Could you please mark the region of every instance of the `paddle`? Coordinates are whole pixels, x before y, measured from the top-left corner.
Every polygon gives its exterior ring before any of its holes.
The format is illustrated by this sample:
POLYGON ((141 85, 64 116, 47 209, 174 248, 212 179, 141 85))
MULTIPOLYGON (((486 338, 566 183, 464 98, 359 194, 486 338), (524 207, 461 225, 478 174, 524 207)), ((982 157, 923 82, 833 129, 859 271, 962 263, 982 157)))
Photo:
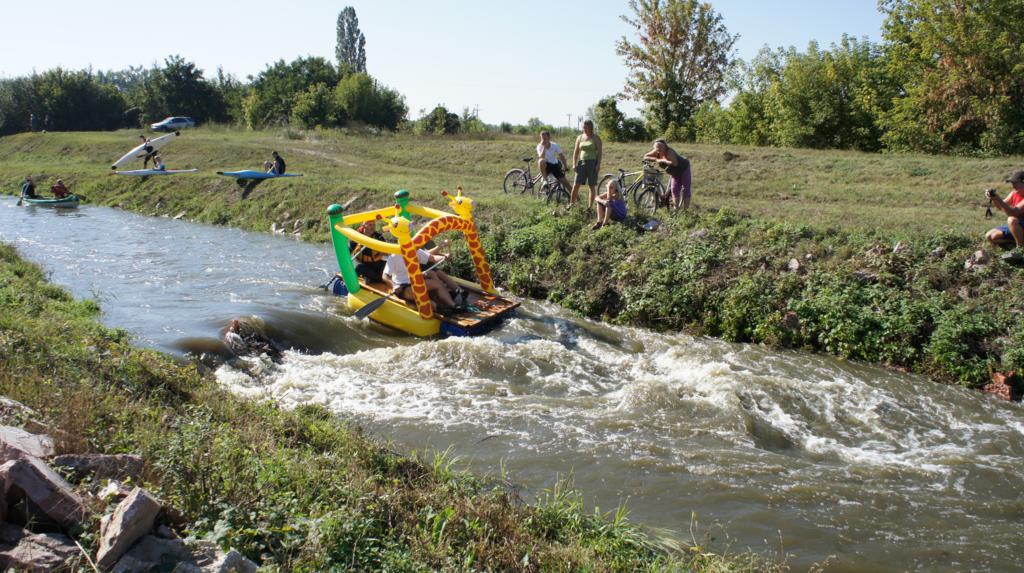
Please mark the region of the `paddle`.
MULTIPOLYGON (((384 304, 390 298, 397 293, 397 290, 392 290, 387 296, 374 300, 360 308, 354 315, 358 319, 363 319, 367 317, 384 304)), ((424 275, 429 272, 447 260, 448 256, 445 256, 427 269, 421 272, 424 275)))
POLYGON ((16 206, 21 206, 23 203, 24 197, 25 197, 23 192, 16 204, 16 206))

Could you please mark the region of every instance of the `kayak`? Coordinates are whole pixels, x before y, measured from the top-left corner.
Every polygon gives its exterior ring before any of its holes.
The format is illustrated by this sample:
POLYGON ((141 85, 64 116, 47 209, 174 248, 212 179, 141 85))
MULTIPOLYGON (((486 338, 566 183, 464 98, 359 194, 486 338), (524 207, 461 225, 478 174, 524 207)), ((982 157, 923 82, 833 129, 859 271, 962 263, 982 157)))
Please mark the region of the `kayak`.
MULTIPOLYGON (((111 169, 115 170, 136 159, 142 159, 147 155, 147 151, 145 150, 146 144, 140 144, 127 153, 111 165, 111 169)), ((155 150, 162 148, 180 134, 177 131, 163 136, 151 139, 148 144, 155 150)))
POLYGON ((194 168, 193 169, 177 170, 164 170, 150 169, 138 170, 120 171, 116 172, 117 175, 134 176, 146 177, 151 176, 167 175, 187 173, 193 173, 198 171, 198 169, 194 168))
POLYGON ((231 171, 227 172, 219 171, 216 174, 244 180, 259 180, 288 177, 301 177, 302 174, 289 173, 281 174, 276 174, 271 172, 267 172, 254 170, 243 170, 239 171, 231 171))
POLYGON ((455 197, 446 194, 453 213, 409 203, 409 191, 401 190, 395 194, 395 206, 346 215, 341 205, 331 205, 328 209, 331 236, 340 272, 329 284, 332 294, 344 297, 357 318, 366 318, 416 336, 472 336, 482 334, 494 328, 513 315, 520 302, 503 296, 495 290, 486 256, 472 215, 473 201, 459 190, 455 197), (435 308, 429 297, 422 269, 418 261, 417 250, 444 232, 459 232, 465 236, 476 274, 476 282, 452 276, 463 293, 453 301, 459 306, 446 309, 435 308), (349 248, 350 239, 361 246, 383 254, 400 256, 405 262, 410 276, 411 302, 394 295, 393 285, 383 282, 369 282, 356 274, 349 248), (355 230, 353 226, 382 219, 388 232, 398 240, 397 244, 378 240, 355 230), (411 235, 410 222, 414 215, 430 220, 415 235, 411 235))
POLYGON ((31 198, 25 197, 21 200, 26 204, 44 207, 65 208, 76 208, 79 204, 79 197, 74 194, 69 195, 69 196, 59 199, 31 198))

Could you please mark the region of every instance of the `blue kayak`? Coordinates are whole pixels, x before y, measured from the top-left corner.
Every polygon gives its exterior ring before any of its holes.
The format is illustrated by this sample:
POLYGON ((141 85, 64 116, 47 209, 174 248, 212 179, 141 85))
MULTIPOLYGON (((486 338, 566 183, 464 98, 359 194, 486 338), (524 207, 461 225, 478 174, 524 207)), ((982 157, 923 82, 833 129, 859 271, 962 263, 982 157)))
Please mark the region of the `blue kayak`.
POLYGON ((300 177, 302 174, 287 173, 278 175, 274 173, 254 170, 244 170, 240 171, 232 171, 228 172, 218 171, 217 174, 236 178, 236 179, 255 180, 259 180, 286 177, 300 177))

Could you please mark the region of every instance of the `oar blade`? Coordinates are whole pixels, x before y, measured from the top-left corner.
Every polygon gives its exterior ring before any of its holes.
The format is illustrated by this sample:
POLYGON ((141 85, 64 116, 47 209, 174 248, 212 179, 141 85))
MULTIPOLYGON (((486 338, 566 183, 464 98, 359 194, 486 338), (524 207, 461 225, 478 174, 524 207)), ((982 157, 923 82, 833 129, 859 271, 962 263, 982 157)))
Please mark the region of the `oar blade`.
POLYGON ((388 301, 388 297, 381 297, 365 305, 356 311, 353 315, 358 319, 363 319, 367 317, 388 301))

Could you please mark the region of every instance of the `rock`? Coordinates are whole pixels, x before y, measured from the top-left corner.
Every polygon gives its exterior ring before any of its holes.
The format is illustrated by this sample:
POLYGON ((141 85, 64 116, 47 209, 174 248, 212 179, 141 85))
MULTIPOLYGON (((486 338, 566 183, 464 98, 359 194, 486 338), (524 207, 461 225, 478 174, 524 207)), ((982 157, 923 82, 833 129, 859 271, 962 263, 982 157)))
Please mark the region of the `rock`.
POLYGON ((0 426, 0 461, 7 461, 20 458, 26 455, 42 458, 54 455, 55 449, 52 438, 45 435, 33 434, 20 428, 9 426, 0 426))
POLYGON ((808 261, 810 261, 814 260, 815 257, 814 256, 812 253, 808 253, 804 255, 804 259, 808 261))
POLYGON ((186 211, 182 211, 173 217, 174 220, 179 220, 183 218, 186 214, 186 211))
POLYGON ((722 155, 724 161, 726 162, 730 162, 739 158, 740 156, 729 151, 725 151, 722 155))
POLYGON ((939 246, 932 250, 929 254, 930 257, 938 259, 944 257, 946 253, 945 247, 939 246))
POLYGON ((987 252, 983 250, 978 250, 973 253, 970 258, 965 261, 964 266, 965 270, 971 270, 979 266, 983 266, 989 263, 990 258, 987 252))
POLYGON ((852 275, 857 281, 864 283, 874 283, 878 281, 878 275, 876 272, 866 269, 860 269, 853 272, 852 275))
POLYGON ((19 571, 44 572, 71 570, 65 566, 70 559, 80 554, 80 550, 68 536, 61 534, 51 533, 29 534, 23 531, 21 537, 12 545, 4 544, 0 546, 0 565, 6 570, 10 568, 19 571))
POLYGON ((705 228, 694 230, 694 231, 690 233, 690 237, 693 238, 700 239, 705 237, 709 234, 709 230, 705 228))
POLYGON ((180 539, 179 535, 169 527, 162 524, 157 527, 156 532, 157 536, 166 539, 180 539))
POLYGON ((235 550, 230 550, 225 554, 216 544, 206 541, 200 541, 188 545, 192 551, 194 563, 199 566, 198 571, 205 573, 254 573, 258 566, 235 550))
POLYGON ((127 454, 106 455, 100 454, 71 454, 54 457, 51 463, 55 466, 68 469, 77 480, 90 476, 97 480, 106 479, 124 480, 129 478, 138 481, 143 468, 143 460, 140 456, 127 454))
POLYGON ((6 397, 0 396, 0 423, 7 425, 14 425, 20 427, 24 427, 24 422, 28 420, 32 420, 40 417, 37 412, 21 403, 6 397))
POLYGON ((910 248, 902 242, 897 242, 893 249, 893 254, 901 254, 909 252, 910 248))
POLYGON ((101 539, 96 561, 98 568, 107 569, 115 565, 122 555, 138 540, 152 530, 157 515, 161 508, 160 503, 143 488, 135 488, 130 495, 121 502, 112 514, 103 518, 100 530, 101 539))
POLYGON ((795 258, 791 258, 787 266, 790 272, 798 272, 801 268, 801 264, 799 260, 795 258))
POLYGON ((4 483, 8 500, 26 498, 42 513, 64 528, 69 529, 86 518, 87 512, 83 502, 66 481, 37 458, 29 456, 10 461, 0 466, 0 483, 4 483))
POLYGON ((170 571, 175 570, 174 565, 190 560, 191 554, 183 541, 162 539, 151 535, 145 535, 116 563, 110 573, 134 573, 157 569, 170 571))

